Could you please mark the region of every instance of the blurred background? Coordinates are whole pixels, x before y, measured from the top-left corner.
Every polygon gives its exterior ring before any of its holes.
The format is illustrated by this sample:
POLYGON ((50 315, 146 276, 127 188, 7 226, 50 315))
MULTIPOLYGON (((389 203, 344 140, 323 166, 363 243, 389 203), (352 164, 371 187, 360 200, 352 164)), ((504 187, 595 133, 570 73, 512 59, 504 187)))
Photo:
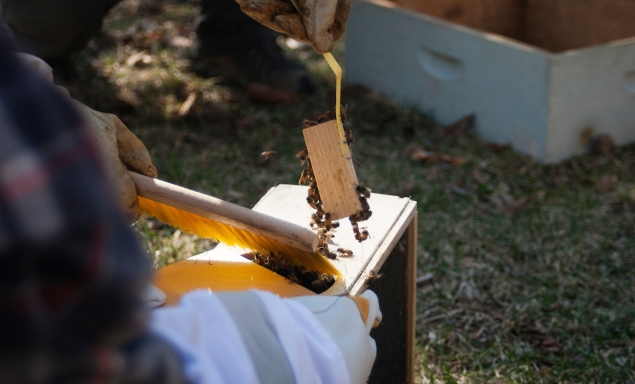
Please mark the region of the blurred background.
MULTIPOLYGON (((487 112, 461 102, 474 84, 438 95, 445 105, 454 106, 450 114, 427 107, 426 92, 434 89, 432 82, 420 85, 421 97, 413 101, 397 82, 398 76, 415 79, 408 62, 386 54, 383 60, 393 60, 390 69, 369 54, 392 41, 378 41, 374 47, 362 42, 364 21, 357 5, 353 7, 347 38, 332 52, 348 71, 342 96, 347 112, 346 124, 355 134, 354 152, 358 179, 378 193, 410 197, 419 204, 417 352, 417 383, 633 382, 635 359, 635 146, 616 146, 616 136, 586 125, 571 134, 577 150, 546 163, 539 152, 527 151, 511 133, 515 127, 505 122, 499 136, 488 123, 487 112), (363 69, 384 66, 375 75, 363 69), (381 74, 397 70, 400 76, 381 74)), ((277 39, 287 55, 301 62, 316 80, 317 92, 303 97, 279 93, 268 97, 219 77, 201 78, 189 70, 195 50, 195 23, 200 11, 198 1, 156 0, 125 0, 109 13, 100 32, 83 50, 72 56, 68 86, 78 99, 94 109, 118 115, 147 146, 162 179, 245 206, 253 206, 273 185, 297 183, 302 167, 294 155, 304 147, 302 119, 314 120, 335 105, 334 77, 323 58, 309 46, 283 37, 277 39), (272 156, 260 156, 264 151, 276 151, 272 156)), ((215 244, 145 218, 134 225, 157 268, 212 248, 215 244)), ((508 46, 552 64, 553 60, 545 47, 531 48, 498 35, 506 31, 477 32, 455 24, 426 19, 434 28, 443 28, 508 46)), ((549 127, 531 111, 517 118, 540 144, 549 145, 549 127)), ((431 70, 452 71, 452 59, 429 47, 422 50, 424 62, 432 62, 431 70)), ((466 11, 455 7, 437 17, 477 28, 475 20, 459 20, 466 11)), ((485 88, 508 87, 502 98, 515 99, 514 83, 490 80, 485 88)), ((548 109, 558 108, 557 100, 548 101, 548 109)), ((498 106, 504 114, 515 114, 505 106, 498 106)), ((541 36, 534 34, 530 43, 538 44, 541 36)), ((521 70, 508 78, 523 77, 521 70)), ((612 57, 606 49, 597 54, 612 57)), ((525 86, 537 83, 529 77, 525 86)), ((480 101, 478 93, 469 97, 480 101)))

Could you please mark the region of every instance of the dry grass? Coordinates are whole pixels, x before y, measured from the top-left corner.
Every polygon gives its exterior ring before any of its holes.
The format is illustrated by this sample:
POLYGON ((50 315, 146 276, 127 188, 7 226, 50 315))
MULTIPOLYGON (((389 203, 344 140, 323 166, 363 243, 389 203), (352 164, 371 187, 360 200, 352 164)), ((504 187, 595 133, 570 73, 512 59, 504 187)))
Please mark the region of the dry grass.
MULTIPOLYGON (((419 203, 419 270, 420 278, 417 330, 418 354, 418 382, 561 383, 618 383, 635 381, 635 147, 620 148, 608 155, 589 155, 551 166, 541 165, 510 150, 489 147, 463 131, 446 131, 422 114, 393 103, 361 87, 348 87, 343 98, 348 107, 348 123, 356 135, 355 151, 359 178, 376 192, 410 196, 419 203), (406 155, 413 147, 466 160, 462 166, 440 162, 413 163, 406 155), (616 175, 617 189, 599 194, 595 184, 600 178, 616 175)), ((188 41, 197 11, 195 3, 171 1, 151 2, 127 1, 116 8, 107 20, 105 32, 77 57, 77 64, 88 87, 84 99, 93 108, 117 112, 149 148, 162 178, 249 207, 277 183, 296 183, 300 168, 294 154, 302 147, 301 120, 316 117, 333 104, 332 78, 321 58, 307 49, 288 52, 303 61, 319 81, 321 90, 291 107, 250 104, 241 90, 217 79, 200 79, 187 71, 192 40, 188 41), (268 149, 278 153, 264 164, 259 164, 259 154, 268 149), (196 98, 186 113, 179 113, 187 99, 196 98), (128 65, 131 56, 144 51, 137 63, 128 65)), ((158 266, 210 249, 211 243, 167 228, 157 231, 149 229, 147 219, 136 224, 158 266)))

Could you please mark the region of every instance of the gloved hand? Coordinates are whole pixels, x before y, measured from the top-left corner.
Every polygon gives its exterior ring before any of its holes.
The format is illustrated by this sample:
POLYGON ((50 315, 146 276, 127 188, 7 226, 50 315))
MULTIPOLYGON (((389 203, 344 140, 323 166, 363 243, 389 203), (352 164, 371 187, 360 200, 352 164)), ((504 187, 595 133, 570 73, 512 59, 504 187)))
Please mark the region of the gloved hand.
MULTIPOLYGON (((132 222, 136 221, 141 214, 135 186, 128 173, 128 169, 135 172, 151 177, 156 178, 158 173, 145 146, 116 116, 95 111, 74 100, 73 102, 85 117, 94 138, 102 152, 104 162, 124 212, 132 222)), ((28 54, 18 53, 16 55, 20 61, 44 79, 53 84, 52 69, 48 64, 39 58, 28 54)), ((64 88, 58 87, 60 91, 70 97, 64 88)))
POLYGON ((352 383, 366 383, 371 371, 376 355, 376 344, 369 334, 372 327, 379 325, 382 319, 382 315, 379 308, 378 299, 374 292, 367 290, 363 295, 354 297, 338 296, 306 296, 290 299, 304 305, 313 313, 319 322, 339 347, 345 359, 349 374, 352 383))
POLYGON ((112 114, 107 114, 95 111, 74 100, 77 107, 85 117, 96 141, 102 153, 106 167, 124 212, 133 223, 140 217, 141 213, 138 201, 136 188, 128 173, 129 170, 154 178, 159 175, 144 144, 124 125, 118 117, 112 114))
POLYGON ((341 38, 344 32, 352 0, 298 0, 301 16, 290 0, 236 0, 240 5, 243 12, 260 23, 276 31, 281 32, 297 40, 311 44, 317 52, 322 53, 330 52, 333 48, 334 43, 341 38))

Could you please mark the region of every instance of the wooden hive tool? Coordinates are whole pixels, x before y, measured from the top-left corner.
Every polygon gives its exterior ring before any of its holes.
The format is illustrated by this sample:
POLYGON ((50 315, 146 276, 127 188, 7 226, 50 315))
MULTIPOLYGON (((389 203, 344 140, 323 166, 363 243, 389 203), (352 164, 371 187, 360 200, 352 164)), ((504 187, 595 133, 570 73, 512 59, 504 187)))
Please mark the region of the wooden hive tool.
POLYGON ((140 205, 143 212, 186 232, 221 242, 229 246, 249 249, 267 254, 271 252, 279 252, 285 256, 289 262, 309 270, 328 274, 334 276, 341 276, 340 272, 320 254, 316 252, 318 241, 317 235, 309 229, 252 210, 229 202, 156 179, 130 172, 131 177, 136 187, 140 205))

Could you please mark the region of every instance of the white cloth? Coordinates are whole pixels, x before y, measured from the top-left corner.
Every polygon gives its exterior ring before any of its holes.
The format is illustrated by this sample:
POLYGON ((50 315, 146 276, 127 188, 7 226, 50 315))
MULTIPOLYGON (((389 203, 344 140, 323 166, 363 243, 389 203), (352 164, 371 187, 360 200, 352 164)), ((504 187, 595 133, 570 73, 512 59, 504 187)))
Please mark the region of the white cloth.
MULTIPOLYGON (((162 335, 174 345, 183 357, 186 377, 194 383, 245 384, 258 383, 258 377, 253 363, 234 321, 222 303, 214 293, 199 291, 184 295, 179 306, 156 309, 152 311, 150 326, 152 330, 162 335)), ((312 312, 298 302, 282 299, 270 293, 259 291, 248 291, 243 294, 257 294, 267 311, 295 377, 296 383, 335 384, 350 384, 346 362, 338 346, 316 319, 312 312)))
POLYGON ((148 308, 154 308, 160 306, 165 303, 166 299, 166 294, 153 284, 149 284, 144 297, 144 302, 148 308))
POLYGON ((337 344, 344 358, 350 378, 350 382, 354 384, 361 384, 366 383, 376 357, 376 342, 368 335, 376 320, 378 324, 383 319, 379 308, 378 299, 374 292, 367 290, 362 296, 369 301, 369 313, 364 325, 358 307, 350 298, 341 296, 308 296, 291 299, 303 305, 313 313, 316 319, 337 344))

